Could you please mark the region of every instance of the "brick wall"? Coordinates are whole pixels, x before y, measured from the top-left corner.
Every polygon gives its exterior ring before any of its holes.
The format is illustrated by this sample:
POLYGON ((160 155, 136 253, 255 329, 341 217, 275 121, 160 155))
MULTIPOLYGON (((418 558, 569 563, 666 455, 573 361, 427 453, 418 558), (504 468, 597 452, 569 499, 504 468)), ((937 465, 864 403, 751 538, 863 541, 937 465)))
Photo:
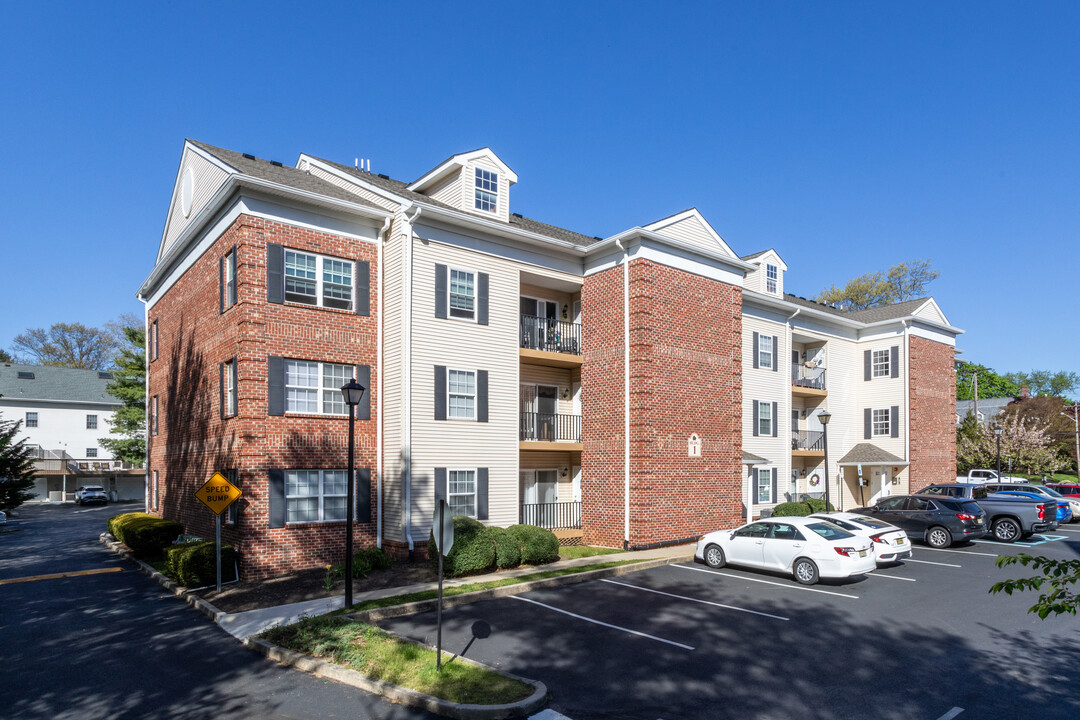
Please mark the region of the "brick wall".
MULTIPOLYGON (((372 392, 377 382, 376 282, 371 281, 370 317, 345 311, 266 302, 266 243, 344 258, 367 260, 375 278, 377 249, 374 244, 242 215, 149 311, 150 322, 158 319, 161 355, 149 365, 149 397, 160 396, 160 434, 150 437, 149 469, 158 470, 161 493, 157 514, 181 521, 186 532, 212 538, 215 518, 192 494, 216 470, 238 469, 243 496, 238 524, 224 527, 223 538, 240 549, 243 559, 242 575, 246 578, 264 577, 343 560, 344 522, 269 528, 268 470, 272 468, 341 469, 347 466, 348 418, 311 415, 268 417, 267 358, 272 356, 350 364, 371 365, 372 392), (220 418, 218 365, 235 356, 238 360, 238 415, 220 418), (237 304, 219 313, 218 260, 235 245, 237 249, 237 304)), ((376 401, 372 398, 372 420, 356 421, 356 468, 372 467, 372 505, 374 518, 376 401)), ((357 548, 374 543, 375 522, 355 525, 354 536, 357 548)))
POLYGON ((909 343, 910 455, 909 482, 911 492, 915 492, 933 483, 952 482, 956 475, 956 440, 955 429, 956 395, 954 361, 954 347, 911 335, 909 343))
MULTIPOLYGON (((630 265, 631 404, 630 545, 637 546, 691 538, 738 521, 740 514, 741 458, 741 289, 646 260, 633 260, 630 265), (693 432, 702 437, 702 457, 688 458, 687 441, 693 432)), ((623 450, 622 267, 617 267, 586 279, 583 289, 583 339, 586 354, 582 370, 584 447, 582 455, 583 530, 585 542, 617 547, 623 542, 623 450)))

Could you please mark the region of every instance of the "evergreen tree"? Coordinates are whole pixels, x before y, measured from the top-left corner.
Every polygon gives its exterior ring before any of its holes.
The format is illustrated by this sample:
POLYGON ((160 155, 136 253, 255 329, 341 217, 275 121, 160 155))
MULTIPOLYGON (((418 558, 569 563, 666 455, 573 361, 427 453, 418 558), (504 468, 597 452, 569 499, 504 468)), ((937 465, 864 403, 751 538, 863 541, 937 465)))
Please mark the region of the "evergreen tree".
POLYGON ((144 464, 146 453, 145 379, 146 368, 145 355, 146 332, 142 327, 125 326, 122 331, 127 345, 122 347, 114 362, 113 379, 107 387, 108 392, 123 403, 108 422, 113 433, 123 436, 122 438, 101 438, 101 444, 120 460, 137 465, 144 464))
POLYGON ((23 421, 5 421, 0 417, 0 511, 11 511, 32 498, 34 494, 31 490, 34 484, 33 452, 26 444, 25 438, 21 440, 15 440, 23 421))

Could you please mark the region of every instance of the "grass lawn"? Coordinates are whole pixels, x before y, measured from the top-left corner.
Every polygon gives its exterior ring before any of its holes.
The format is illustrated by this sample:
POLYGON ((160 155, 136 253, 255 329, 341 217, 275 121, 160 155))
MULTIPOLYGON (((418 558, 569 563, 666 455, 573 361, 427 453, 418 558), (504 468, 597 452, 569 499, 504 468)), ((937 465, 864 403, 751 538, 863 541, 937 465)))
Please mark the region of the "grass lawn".
POLYGON ((563 546, 559 548, 559 556, 564 559, 570 559, 620 553, 624 552, 623 550, 588 546, 563 546))
MULTIPOLYGON (((1076 474, 1057 473, 1051 474, 1046 474, 1047 482, 1054 483, 1061 483, 1076 484, 1078 479, 1076 474)), ((1026 478, 1037 483, 1041 483, 1043 475, 1039 474, 1031 475, 1016 472, 1012 473, 1008 473, 1003 470, 1003 474, 1026 478)))
POLYGON ((532 686, 489 670, 453 661, 450 653, 443 652, 442 674, 436 672, 436 653, 417 644, 396 638, 377 627, 343 620, 333 616, 321 616, 282 628, 274 628, 263 633, 262 637, 278 645, 353 669, 369 677, 412 689, 453 702, 476 704, 501 704, 522 700, 535 692, 532 686))

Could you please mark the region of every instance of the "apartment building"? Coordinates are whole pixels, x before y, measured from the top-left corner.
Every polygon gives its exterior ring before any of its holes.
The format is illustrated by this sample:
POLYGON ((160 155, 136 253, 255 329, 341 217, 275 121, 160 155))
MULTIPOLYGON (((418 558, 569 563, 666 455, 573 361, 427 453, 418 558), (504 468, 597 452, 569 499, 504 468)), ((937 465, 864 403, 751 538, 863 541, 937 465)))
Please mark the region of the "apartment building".
POLYGON ((209 534, 213 519, 192 494, 215 470, 231 475, 245 493, 226 521, 225 537, 244 554, 244 574, 255 578, 340 559, 344 541, 348 419, 339 388, 352 376, 368 388, 356 425, 356 538, 401 553, 425 552, 435 502, 444 497, 455 511, 492 525, 537 524, 592 545, 639 547, 683 541, 767 510, 787 496, 823 490, 825 469, 816 434, 819 411, 830 409, 829 454, 835 491, 847 502, 929 483, 952 462, 954 329, 931 299, 850 315, 783 293, 785 265, 774 250, 740 258, 693 208, 605 239, 558 228, 513 212, 510 194, 519 177, 489 148, 452 156, 412 183, 304 154, 292 166, 188 140, 184 147, 156 265, 140 289, 149 328, 149 511, 183 520, 189 532, 209 534))

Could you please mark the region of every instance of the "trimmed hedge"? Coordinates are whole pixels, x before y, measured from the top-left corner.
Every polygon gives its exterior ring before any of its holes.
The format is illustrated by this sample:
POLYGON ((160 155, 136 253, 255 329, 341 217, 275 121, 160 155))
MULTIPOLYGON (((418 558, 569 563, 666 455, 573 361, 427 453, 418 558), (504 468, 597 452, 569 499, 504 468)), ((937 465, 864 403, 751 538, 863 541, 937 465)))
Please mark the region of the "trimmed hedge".
POLYGON ((521 524, 508 527, 507 532, 518 541, 521 552, 521 564, 537 565, 555 561, 559 559, 559 543, 557 537, 549 530, 530 525, 521 524))
POLYGON ((817 499, 811 498, 805 502, 811 507, 811 513, 834 511, 835 507, 831 505, 827 507, 824 499, 817 499))
POLYGON ((506 569, 516 567, 521 564, 521 547, 517 538, 506 529, 499 527, 488 528, 496 545, 496 566, 500 569, 506 569))
POLYGON ((385 553, 383 548, 373 547, 371 548, 363 548, 355 552, 353 556, 353 565, 352 569, 354 578, 363 578, 373 570, 382 570, 389 569, 393 564, 393 559, 385 553))
POLYGON ((183 526, 178 522, 155 517, 146 513, 126 513, 110 518, 107 523, 108 529, 118 540, 128 546, 138 558, 150 558, 160 556, 183 531, 183 526))
MULTIPOLYGON (((216 584, 216 543, 212 541, 200 541, 172 546, 166 550, 166 568, 168 575, 185 587, 192 588, 216 584)), ((235 580, 235 565, 239 555, 231 545, 223 545, 221 554, 222 582, 235 580)))
MULTIPOLYGON (((484 572, 495 567, 496 548, 492 533, 481 523, 474 519, 464 516, 454 516, 453 520, 454 526, 454 543, 449 554, 444 558, 444 574, 449 577, 456 577, 484 572)), ((433 564, 437 566, 438 560, 438 552, 432 533, 428 542, 428 553, 433 564)))
MULTIPOLYGON (((826 512, 826 505, 824 499, 809 499, 805 501, 793 502, 787 502, 776 505, 773 511, 773 517, 784 517, 807 516, 813 513, 826 512)), ((834 510, 836 508, 830 505, 828 510, 834 510)))

